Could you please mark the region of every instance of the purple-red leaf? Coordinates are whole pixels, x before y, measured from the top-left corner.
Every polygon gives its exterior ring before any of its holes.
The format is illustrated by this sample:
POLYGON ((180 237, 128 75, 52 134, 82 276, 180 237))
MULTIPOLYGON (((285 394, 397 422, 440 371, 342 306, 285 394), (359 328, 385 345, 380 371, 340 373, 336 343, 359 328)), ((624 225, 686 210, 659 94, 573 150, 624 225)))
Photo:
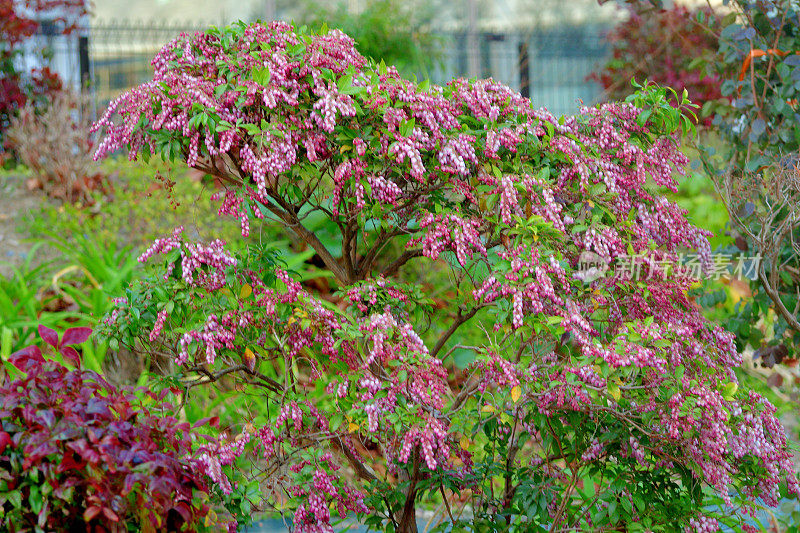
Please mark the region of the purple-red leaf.
POLYGON ((106 507, 103 508, 103 513, 105 517, 109 520, 113 522, 118 522, 119 518, 117 514, 111 509, 106 507))
POLYGON ((70 346, 65 346, 60 349, 60 353, 64 356, 65 361, 76 367, 80 367, 81 359, 80 361, 80 356, 76 350, 70 346))
POLYGON ((66 330, 63 335, 60 346, 65 346, 84 343, 88 339, 92 332, 92 329, 88 327, 74 327, 66 330))
POLYGON ((75 460, 75 456, 71 453, 67 453, 62 459, 57 469, 57 473, 62 473, 67 471, 76 469, 80 470, 84 468, 86 464, 82 459, 80 462, 75 460))
POLYGON ((45 362, 39 347, 33 345, 24 348, 10 355, 9 360, 18 370, 27 371, 28 363, 36 363, 40 364, 45 362))
POLYGON ((202 426, 208 424, 215 428, 218 428, 220 420, 218 416, 212 417, 207 417, 199 419, 192 427, 197 428, 202 426))
POLYGON ((0 432, 0 454, 2 454, 5 450, 7 446, 11 444, 11 438, 9 434, 5 432, 1 431, 0 432))
POLYGON ((47 343, 54 347, 58 348, 58 335, 55 331, 40 324, 38 327, 38 331, 42 339, 47 343))
POLYGON ((184 502, 179 502, 176 506, 171 509, 175 511, 183 518, 185 523, 189 523, 192 517, 190 507, 184 502))
POLYGON ((46 427, 51 428, 55 425, 56 417, 53 411, 49 409, 45 409, 37 412, 37 414, 46 427))
POLYGON ((88 522, 95 518, 98 514, 99 515, 102 509, 100 506, 94 505, 87 508, 84 513, 83 517, 85 522, 88 522))

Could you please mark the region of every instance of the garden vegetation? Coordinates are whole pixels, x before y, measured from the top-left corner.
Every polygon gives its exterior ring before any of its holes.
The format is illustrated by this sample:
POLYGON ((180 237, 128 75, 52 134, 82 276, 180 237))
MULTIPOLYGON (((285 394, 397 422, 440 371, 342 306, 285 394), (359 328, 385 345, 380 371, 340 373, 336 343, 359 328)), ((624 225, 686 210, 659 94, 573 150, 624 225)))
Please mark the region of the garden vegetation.
POLYGON ((117 99, 97 124, 105 133, 97 157, 125 148, 133 157, 180 160, 225 182, 218 213, 236 218, 245 237, 262 221, 274 222, 305 247, 334 291, 323 293, 298 280, 263 243, 227 250, 224 241, 195 242, 179 228, 150 247, 139 259, 153 263, 153 277, 132 285, 105 321, 104 334, 133 349, 153 349, 173 360, 172 373, 187 395, 230 379, 258 405, 236 424, 237 434, 198 456, 223 500, 255 482, 260 488, 259 508, 289 514, 296 531, 329 531, 336 518, 356 515, 373 528, 415 532, 417 502, 441 499, 451 525, 461 530, 594 530, 624 527, 632 531, 714 530, 723 524, 754 531, 747 519, 761 502, 776 506, 782 490, 798 493, 792 458, 773 406, 757 393, 740 388, 734 370, 741 362, 732 334, 706 321, 685 293, 695 278, 677 261, 680 250, 694 249, 709 262, 708 233, 689 224, 683 211, 665 198, 688 161, 679 149, 680 135, 691 130, 689 100, 656 86, 644 86, 626 102, 584 108, 574 117, 554 117, 498 82, 455 80, 443 87, 403 79, 393 68, 364 59, 341 31, 315 32, 276 23, 231 26, 177 38, 156 55, 154 79, 117 99), (609 268, 598 278, 579 268, 588 253, 609 268), (443 299, 427 298, 430 287, 445 287, 443 299), (642 260, 635 272, 625 266, 631 256, 642 260))

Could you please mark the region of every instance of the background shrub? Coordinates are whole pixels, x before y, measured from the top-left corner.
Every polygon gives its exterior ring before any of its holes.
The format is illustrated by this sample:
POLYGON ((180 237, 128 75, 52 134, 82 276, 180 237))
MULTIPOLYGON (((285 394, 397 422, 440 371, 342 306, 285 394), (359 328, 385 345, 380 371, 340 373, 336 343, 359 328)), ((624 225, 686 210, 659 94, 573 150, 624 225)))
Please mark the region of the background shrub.
POLYGON ((352 14, 348 3, 343 1, 319 2, 304 0, 297 14, 296 21, 314 28, 324 25, 332 29, 340 29, 355 40, 357 49, 366 57, 395 66, 404 76, 417 75, 426 78, 442 59, 442 48, 440 40, 431 30, 436 7, 428 0, 371 0, 356 14, 352 14))
POLYGON ((800 342, 800 309, 797 305, 800 282, 800 225, 797 200, 800 193, 797 171, 797 151, 800 146, 800 123, 797 119, 800 77, 800 9, 792 1, 778 0, 774 2, 731 2, 732 12, 721 23, 719 69, 736 73, 727 77, 720 88, 731 104, 718 106, 715 121, 725 142, 721 150, 703 147, 705 170, 714 179, 729 213, 736 240, 735 247, 760 256, 756 279, 749 285, 753 297, 737 303, 734 327, 741 346, 750 345, 769 367, 783 359, 796 360, 800 342))
POLYGON ((80 201, 85 204, 93 200, 92 190, 108 195, 112 190, 106 177, 92 158, 93 142, 89 131, 91 123, 91 105, 88 97, 62 90, 52 94, 46 106, 29 102, 22 107, 6 132, 6 141, 14 150, 18 157, 34 174, 28 183, 29 187, 41 189, 49 196, 69 202, 80 201))
MULTIPOLYGON (((604 89, 604 97, 609 100, 621 100, 632 92, 631 80, 648 80, 674 89, 679 92, 686 90, 690 99, 701 107, 714 102, 722 97, 720 86, 722 82, 721 74, 709 68, 709 62, 714 64, 719 43, 716 32, 720 30, 720 21, 709 7, 703 6, 691 9, 677 3, 668 9, 643 9, 628 8, 628 17, 606 35, 612 46, 613 56, 601 69, 591 73, 590 78, 600 83, 604 89), (708 25, 710 32, 703 29, 699 25, 708 25)), ((705 124, 710 125, 712 117, 707 117, 705 124)))
MULTIPOLYGON (((13 62, 21 52, 21 45, 34 34, 40 26, 36 16, 41 14, 58 15, 50 21, 59 33, 66 35, 74 31, 80 18, 86 15, 89 4, 84 0, 0 0, 0 163, 7 157, 4 139, 4 134, 14 116, 28 101, 36 106, 47 102, 50 95, 62 89, 62 83, 57 74, 49 69, 46 65, 31 72, 19 72, 13 62)), ((45 62, 45 51, 41 51, 41 60, 45 62)))

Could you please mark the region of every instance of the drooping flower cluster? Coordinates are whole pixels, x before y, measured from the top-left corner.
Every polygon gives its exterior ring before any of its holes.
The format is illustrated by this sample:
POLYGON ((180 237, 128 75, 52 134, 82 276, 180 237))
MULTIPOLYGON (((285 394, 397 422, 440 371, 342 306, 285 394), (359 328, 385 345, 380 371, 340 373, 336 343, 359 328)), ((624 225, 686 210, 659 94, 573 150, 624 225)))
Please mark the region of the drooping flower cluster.
POLYGON ((308 462, 292 465, 291 470, 296 473, 301 473, 304 469, 312 473, 310 483, 304 486, 299 485, 292 488, 291 492, 296 497, 305 497, 306 501, 298 506, 293 518, 293 522, 298 533, 332 533, 330 506, 334 505, 340 517, 346 516, 348 511, 363 513, 369 511, 363 502, 363 496, 347 486, 340 487, 335 472, 340 468, 333 460, 331 454, 327 453, 320 458, 315 470, 308 462))
POLYGON ((409 241, 408 247, 422 244, 423 255, 437 260, 442 251, 451 250, 455 252, 457 261, 464 267, 472 258, 473 254, 478 253, 485 256, 486 250, 480 234, 480 220, 471 219, 464 219, 455 214, 444 216, 436 216, 429 214, 420 224, 420 228, 427 229, 424 237, 409 241))
POLYGON ((200 449, 192 457, 195 469, 208 475, 220 488, 226 494, 230 494, 233 488, 226 474, 222 471, 222 467, 230 465, 243 454, 247 445, 250 441, 251 436, 246 427, 243 432, 230 442, 225 442, 224 437, 215 442, 200 449))
MULTIPOLYGON (((217 290, 225 285, 225 269, 236 264, 236 260, 223 251, 224 242, 220 240, 215 240, 207 244, 183 242, 181 235, 184 229, 182 226, 175 229, 170 237, 158 239, 138 258, 139 262, 144 262, 157 254, 165 254, 179 248, 181 252, 181 276, 188 285, 202 286, 211 291, 217 290)), ((166 272, 165 279, 169 276, 170 272, 166 272)))
POLYGON ((347 298, 351 304, 356 306, 361 313, 368 314, 370 310, 384 311, 387 303, 401 304, 409 300, 408 295, 384 278, 377 278, 352 287, 347 291, 347 298))

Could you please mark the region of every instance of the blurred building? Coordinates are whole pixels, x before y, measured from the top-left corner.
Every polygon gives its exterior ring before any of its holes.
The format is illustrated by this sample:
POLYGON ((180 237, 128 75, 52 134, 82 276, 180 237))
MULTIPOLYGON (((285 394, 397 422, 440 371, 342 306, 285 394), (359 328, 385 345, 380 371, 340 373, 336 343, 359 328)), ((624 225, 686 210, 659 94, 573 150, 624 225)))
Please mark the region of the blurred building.
POLYGON ((39 23, 39 31, 30 38, 23 41, 20 47, 20 54, 15 57, 15 66, 19 72, 27 72, 47 66, 60 75, 66 86, 78 89, 83 83, 88 81, 91 75, 91 68, 89 52, 89 38, 91 19, 87 15, 76 17, 69 12, 58 8, 41 11, 31 11, 23 0, 15 0, 16 10, 39 23), (64 28, 68 25, 78 28, 67 36, 63 34, 64 28))
POLYGON ((237 20, 251 20, 268 18, 270 9, 274 2, 262 0, 132 0, 94 0, 93 17, 96 24, 104 25, 127 22, 140 24, 158 22, 168 22, 199 27, 214 24, 225 24, 237 20))
POLYGON ((572 113, 580 103, 593 103, 601 93, 600 86, 586 79, 590 72, 606 60, 610 49, 603 35, 618 21, 623 12, 612 2, 602 6, 595 0, 463 0, 447 4, 439 23, 448 38, 444 65, 436 74, 436 81, 442 82, 454 75, 473 77, 491 77, 512 86, 531 98, 535 105, 544 107, 556 114, 572 113))

